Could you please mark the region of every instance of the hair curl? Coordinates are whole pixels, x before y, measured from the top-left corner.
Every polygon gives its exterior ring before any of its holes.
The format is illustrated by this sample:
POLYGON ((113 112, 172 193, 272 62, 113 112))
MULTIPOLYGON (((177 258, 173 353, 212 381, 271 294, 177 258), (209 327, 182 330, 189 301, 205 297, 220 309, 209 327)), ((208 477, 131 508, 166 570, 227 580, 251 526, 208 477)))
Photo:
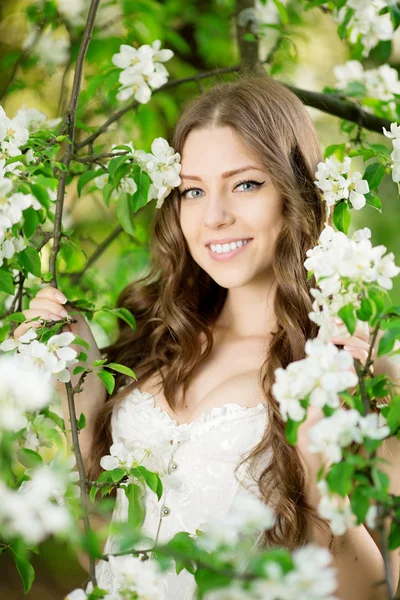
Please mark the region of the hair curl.
MULTIPOLYGON (((313 123, 304 105, 288 88, 268 77, 250 76, 243 79, 218 84, 190 102, 179 119, 172 138, 172 147, 181 154, 188 134, 194 129, 230 126, 259 157, 283 198, 284 225, 276 241, 272 266, 277 280, 274 304, 277 328, 272 335, 268 353, 260 371, 260 383, 265 394, 269 416, 262 439, 241 463, 250 459, 251 472, 255 473, 257 465, 271 452, 273 457, 263 468, 257 479, 258 487, 265 502, 269 502, 274 493, 280 495, 275 507, 277 518, 273 529, 265 532, 262 541, 265 545, 278 545, 292 549, 307 542, 307 524, 309 516, 318 524, 321 520, 304 497, 305 472, 296 447, 289 445, 285 437, 285 426, 278 405, 271 392, 275 369, 305 357, 305 341, 316 336, 319 328, 308 317, 312 304, 310 288, 315 287, 314 276, 308 281, 304 263, 306 251, 316 245, 326 220, 326 206, 314 181, 317 164, 323 159, 313 123)), ((150 251, 151 267, 148 274, 125 287, 118 297, 117 306, 129 309, 136 319, 137 329, 134 333, 124 321, 118 320, 119 338, 102 351, 108 362, 117 362, 132 368, 140 382, 157 373, 161 374, 164 397, 172 409, 177 407, 177 389, 183 385, 183 400, 200 362, 210 354, 213 344, 212 329, 223 307, 227 291, 216 283, 192 258, 181 229, 179 217, 180 199, 177 190, 173 190, 160 209, 156 210, 150 233, 150 251), (207 341, 205 350, 200 341, 203 332, 207 341)), ((139 384, 133 380, 122 393, 121 386, 125 383, 123 375, 117 373, 115 389, 98 414, 90 459, 90 480, 98 476, 100 457, 108 453, 111 444, 110 419, 113 408, 139 384)))

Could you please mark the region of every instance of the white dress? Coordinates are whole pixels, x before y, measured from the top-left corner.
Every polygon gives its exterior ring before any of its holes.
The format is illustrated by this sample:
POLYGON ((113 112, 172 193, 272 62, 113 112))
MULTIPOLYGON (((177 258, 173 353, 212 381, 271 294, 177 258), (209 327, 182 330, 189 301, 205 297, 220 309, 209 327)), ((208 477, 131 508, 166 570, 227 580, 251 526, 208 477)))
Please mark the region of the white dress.
MULTIPOLYGON (((266 425, 267 411, 266 405, 262 403, 250 408, 234 403, 229 403, 210 409, 188 424, 179 424, 165 411, 155 405, 154 396, 137 388, 123 399, 114 409, 111 420, 111 430, 114 443, 122 443, 126 448, 153 447, 165 461, 164 492, 159 502, 155 493, 147 488, 145 496, 146 515, 142 528, 143 533, 159 543, 167 543, 177 532, 184 531, 192 533, 211 518, 222 518, 230 507, 238 490, 258 495, 256 483, 247 473, 248 462, 236 473, 240 481, 235 478, 234 469, 241 459, 261 438, 266 425)), ((196 596, 196 583, 193 575, 184 568, 177 576, 175 566, 161 575, 162 597, 166 600, 193 600, 196 596)), ((117 591, 117 582, 107 561, 99 561, 96 567, 97 584, 112 594, 117 591)), ((124 490, 118 489, 116 505, 111 520, 127 520, 128 503, 124 490)), ((120 550, 110 535, 104 548, 104 553, 114 553, 120 550)), ((144 465, 151 470, 157 470, 151 465, 143 461, 144 465)), ((148 544, 137 549, 149 548, 148 544)))

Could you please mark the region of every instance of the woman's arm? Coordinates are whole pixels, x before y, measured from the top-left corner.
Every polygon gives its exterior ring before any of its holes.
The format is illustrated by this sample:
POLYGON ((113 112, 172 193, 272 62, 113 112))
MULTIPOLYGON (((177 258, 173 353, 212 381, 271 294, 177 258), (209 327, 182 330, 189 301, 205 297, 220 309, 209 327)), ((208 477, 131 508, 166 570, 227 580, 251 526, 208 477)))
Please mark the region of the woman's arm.
MULTIPOLYGON (((344 535, 334 536, 331 550, 333 554, 333 565, 337 570, 338 587, 336 593, 337 597, 341 600, 388 600, 386 585, 379 585, 374 587, 379 581, 385 581, 385 572, 383 558, 377 543, 364 525, 360 525, 347 530, 344 535)), ((317 509, 320 498, 320 492, 316 485, 318 469, 329 460, 321 453, 311 453, 308 449, 309 440, 307 434, 308 428, 324 417, 322 410, 310 406, 308 419, 300 426, 297 447, 306 471, 306 479, 305 496, 310 505, 317 509)), ((392 452, 391 464, 380 468, 388 473, 390 480, 390 491, 396 494, 400 492, 400 442, 396 440, 389 445, 392 452)), ((309 538, 316 543, 329 548, 332 538, 329 529, 326 533, 310 520, 309 525, 309 538)), ((392 585, 396 591, 399 578, 399 549, 390 553, 392 585)))

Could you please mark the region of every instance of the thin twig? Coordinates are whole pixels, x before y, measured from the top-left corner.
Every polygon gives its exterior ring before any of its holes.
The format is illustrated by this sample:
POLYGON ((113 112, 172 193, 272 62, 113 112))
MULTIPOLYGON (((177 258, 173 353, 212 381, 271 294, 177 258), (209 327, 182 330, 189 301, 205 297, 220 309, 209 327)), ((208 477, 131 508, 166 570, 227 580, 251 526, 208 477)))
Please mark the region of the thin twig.
POLYGON ((9 78, 5 84, 0 94, 0 101, 3 99, 9 87, 14 79, 18 69, 25 59, 29 54, 33 48, 37 43, 43 31, 47 24, 47 21, 44 20, 38 25, 36 33, 34 38, 30 46, 23 50, 14 64, 9 78))
MULTIPOLYGON (((50 252, 49 269, 53 277, 50 284, 57 288, 56 269, 56 259, 60 248, 63 207, 68 168, 74 153, 74 143, 76 115, 85 57, 91 38, 96 15, 100 0, 91 0, 88 16, 78 54, 69 107, 63 124, 68 133, 69 142, 66 147, 62 161, 67 169, 61 173, 57 195, 53 235, 53 245, 50 252)), ((90 534, 91 530, 89 518, 85 468, 80 448, 74 399, 75 392, 70 381, 65 384, 67 393, 69 413, 70 418, 74 453, 76 458, 80 481, 80 493, 82 509, 82 517, 86 534, 90 534)), ((89 573, 92 584, 96 587, 95 560, 89 552, 89 573)))
POLYGON ((86 264, 82 270, 78 272, 74 272, 71 276, 70 280, 72 284, 77 284, 81 278, 87 270, 101 255, 105 250, 119 235, 123 230, 122 226, 118 225, 104 241, 100 244, 89 258, 86 264))

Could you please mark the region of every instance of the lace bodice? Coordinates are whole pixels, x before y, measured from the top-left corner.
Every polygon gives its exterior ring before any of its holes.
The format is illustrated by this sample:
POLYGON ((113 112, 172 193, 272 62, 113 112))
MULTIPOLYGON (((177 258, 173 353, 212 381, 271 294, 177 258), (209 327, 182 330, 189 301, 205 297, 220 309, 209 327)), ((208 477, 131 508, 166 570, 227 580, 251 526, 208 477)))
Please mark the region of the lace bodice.
MULTIPOLYGON (((258 495, 256 481, 249 476, 246 462, 234 477, 234 469, 244 455, 260 440, 266 424, 267 412, 266 406, 262 403, 250 408, 234 403, 228 403, 208 410, 190 423, 178 424, 167 412, 155 406, 154 396, 137 388, 123 399, 114 409, 111 420, 112 442, 122 444, 126 449, 150 448, 150 454, 141 462, 149 469, 161 473, 164 489, 160 502, 152 491, 146 490, 145 500, 146 514, 142 532, 158 543, 165 543, 179 531, 193 532, 209 519, 222 517, 229 509, 235 495, 239 489, 258 495)), ((169 600, 192 600, 196 595, 196 585, 193 575, 184 569, 178 576, 173 568, 162 574, 160 599, 169 600)), ((116 592, 116 582, 109 564, 100 560, 96 568, 98 584, 112 594, 116 592)), ((116 505, 112 520, 127 520, 128 502, 123 490, 118 489, 116 505)), ((104 549, 105 553, 118 552, 118 548, 110 535, 104 549)))

